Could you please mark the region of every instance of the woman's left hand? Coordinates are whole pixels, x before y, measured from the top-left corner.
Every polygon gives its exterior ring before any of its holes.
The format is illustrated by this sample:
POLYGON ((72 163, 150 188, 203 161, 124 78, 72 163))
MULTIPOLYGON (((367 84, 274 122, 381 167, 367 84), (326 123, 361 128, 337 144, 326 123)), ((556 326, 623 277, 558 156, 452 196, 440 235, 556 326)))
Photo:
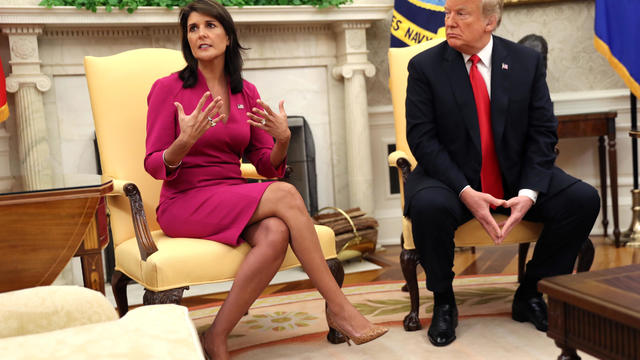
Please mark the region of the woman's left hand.
POLYGON ((284 100, 279 101, 279 114, 277 114, 271 109, 269 105, 265 103, 260 98, 256 102, 265 109, 264 110, 254 107, 251 112, 246 113, 249 118, 248 123, 253 126, 262 129, 266 131, 275 138, 277 142, 284 143, 288 143, 291 135, 288 125, 287 115, 284 108, 284 100))

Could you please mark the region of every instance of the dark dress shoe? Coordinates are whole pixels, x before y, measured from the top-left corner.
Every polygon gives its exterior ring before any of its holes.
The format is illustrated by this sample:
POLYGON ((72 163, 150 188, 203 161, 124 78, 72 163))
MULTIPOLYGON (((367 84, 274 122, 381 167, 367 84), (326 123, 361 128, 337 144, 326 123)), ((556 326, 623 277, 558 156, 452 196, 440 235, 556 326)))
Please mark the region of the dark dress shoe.
POLYGON ((445 305, 434 306, 432 321, 428 331, 428 337, 431 343, 435 346, 445 346, 456 340, 455 329, 458 324, 458 311, 456 306, 445 304, 445 305))
POLYGON ((547 307, 545 301, 540 297, 534 297, 527 300, 522 300, 514 299, 512 307, 512 319, 521 322, 529 322, 533 323, 537 330, 546 332, 548 328, 548 322, 547 307))

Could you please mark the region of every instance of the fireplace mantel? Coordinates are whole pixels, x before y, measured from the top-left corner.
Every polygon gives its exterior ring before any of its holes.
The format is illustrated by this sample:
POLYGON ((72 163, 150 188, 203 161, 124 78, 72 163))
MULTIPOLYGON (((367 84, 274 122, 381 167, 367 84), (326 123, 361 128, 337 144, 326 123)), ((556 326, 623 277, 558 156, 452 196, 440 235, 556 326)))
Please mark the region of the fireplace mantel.
MULTIPOLYGON (((96 13, 73 7, 59 7, 47 8, 35 5, 39 0, 9 0, 10 5, 0 5, 0 29, 9 41, 4 53, 9 55, 9 68, 4 68, 12 112, 8 126, 0 125, 0 133, 9 133, 0 137, 0 141, 10 145, 10 162, 0 160, 0 167, 9 162, 11 168, 0 168, 0 186, 6 174, 25 184, 32 183, 41 187, 72 186, 76 180, 95 174, 95 161, 92 157, 93 125, 84 76, 83 59, 85 55, 104 56, 135 48, 148 47, 180 48, 177 8, 141 7, 132 14, 116 9, 109 13, 102 7, 96 13)), ((366 31, 373 22, 390 18, 393 0, 355 0, 352 4, 334 8, 319 9, 311 6, 253 6, 228 8, 238 28, 238 35, 243 45, 250 49, 245 54, 244 76, 256 85, 267 102, 275 104, 281 99, 286 99, 288 114, 306 116, 316 141, 319 205, 358 206, 367 212, 374 209, 372 160, 369 129, 366 78, 374 75, 378 69, 369 61, 366 43, 366 31)))
MULTIPOLYGON (((48 26, 129 26, 152 25, 175 25, 177 20, 178 8, 170 9, 158 7, 139 7, 134 13, 130 14, 123 10, 114 9, 109 13, 101 6, 95 14, 85 9, 77 9, 71 6, 65 6, 49 8, 31 5, 19 6, 6 6, 0 5, 0 22, 3 26, 19 24, 40 24, 48 26)), ((265 6, 227 7, 236 24, 279 24, 312 23, 331 23, 349 21, 374 21, 388 18, 389 12, 393 5, 393 1, 385 0, 355 0, 354 3, 339 7, 320 9, 310 6, 265 6)))

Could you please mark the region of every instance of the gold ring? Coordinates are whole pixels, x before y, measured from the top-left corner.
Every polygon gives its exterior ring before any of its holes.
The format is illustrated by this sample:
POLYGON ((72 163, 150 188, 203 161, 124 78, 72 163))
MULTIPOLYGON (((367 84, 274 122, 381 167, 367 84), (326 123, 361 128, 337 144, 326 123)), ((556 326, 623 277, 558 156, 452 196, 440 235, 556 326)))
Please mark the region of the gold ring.
POLYGON ((262 119, 261 122, 262 125, 265 125, 266 124, 266 120, 264 119, 262 119))

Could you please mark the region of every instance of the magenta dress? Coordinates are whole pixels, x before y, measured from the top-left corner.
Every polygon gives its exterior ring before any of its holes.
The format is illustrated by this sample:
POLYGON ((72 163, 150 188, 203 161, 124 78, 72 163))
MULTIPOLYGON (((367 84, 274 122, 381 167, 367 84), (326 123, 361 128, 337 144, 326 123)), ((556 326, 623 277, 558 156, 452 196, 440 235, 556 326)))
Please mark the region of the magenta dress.
POLYGON ((168 175, 162 156, 163 152, 172 144, 180 132, 175 102, 181 103, 186 114, 190 114, 196 107, 203 94, 209 90, 202 74, 198 71, 198 81, 194 88, 184 89, 177 73, 157 80, 153 85, 148 96, 146 152, 144 166, 147 172, 156 179, 163 180, 159 204, 156 210, 158 222, 165 234, 172 237, 190 237, 207 239, 235 246, 242 242, 241 235, 270 182, 248 183, 241 175, 240 160, 243 155, 254 164, 261 175, 271 178, 284 176, 285 161, 275 169, 270 162, 270 153, 275 141, 266 131, 249 125, 247 114, 254 107, 259 107, 256 102, 260 97, 254 85, 244 80, 243 92, 235 94, 229 93, 230 113, 226 124, 221 122, 206 131, 183 159, 180 167, 168 175))

